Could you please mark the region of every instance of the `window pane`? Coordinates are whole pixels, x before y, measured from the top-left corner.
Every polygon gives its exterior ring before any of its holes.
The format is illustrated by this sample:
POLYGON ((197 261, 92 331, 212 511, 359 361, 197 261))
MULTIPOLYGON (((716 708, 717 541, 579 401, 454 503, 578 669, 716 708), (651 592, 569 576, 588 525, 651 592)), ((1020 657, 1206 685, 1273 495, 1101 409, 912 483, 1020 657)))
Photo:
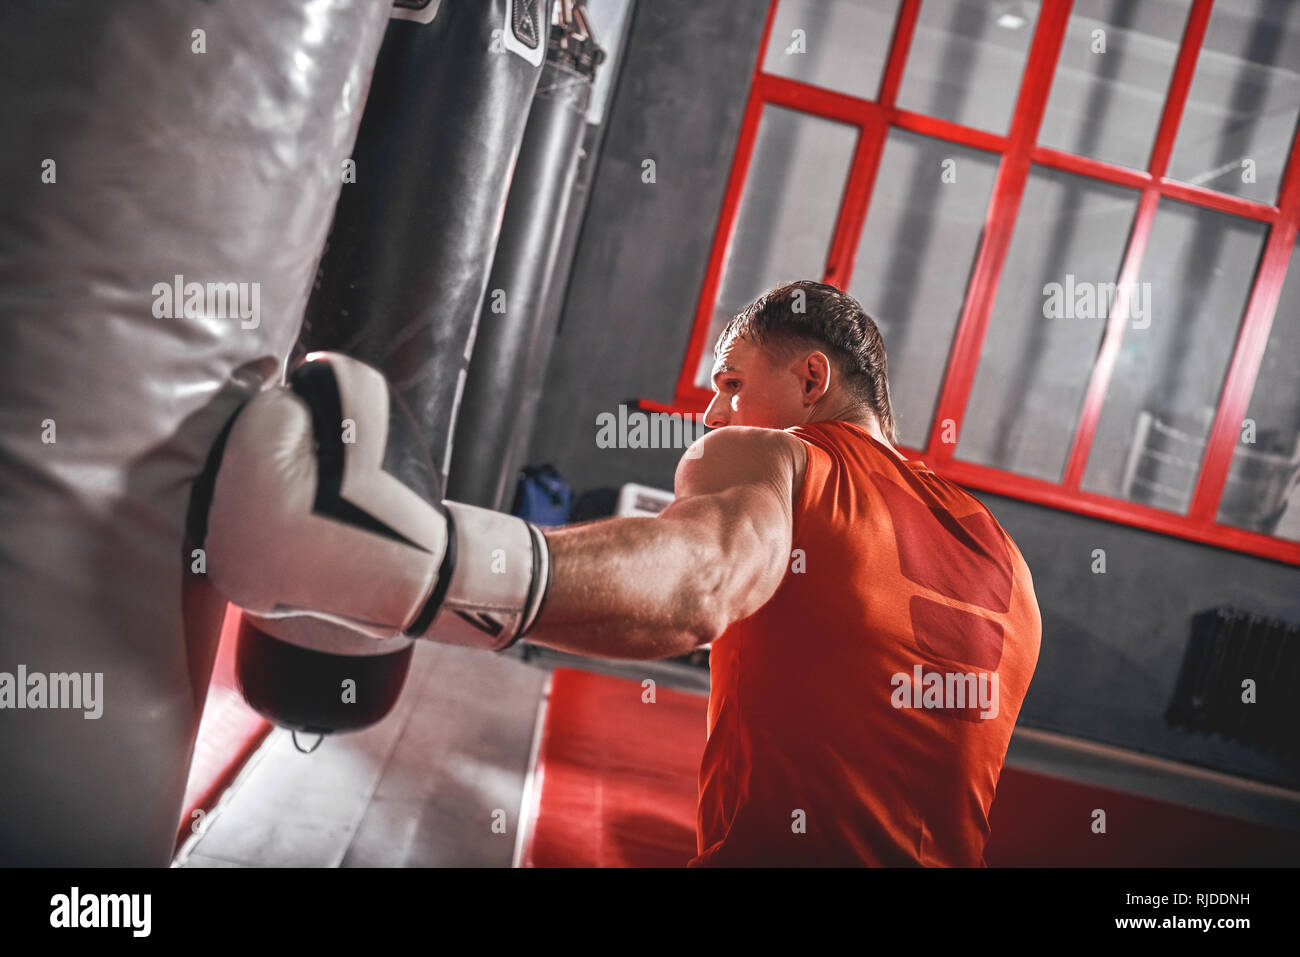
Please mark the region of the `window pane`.
POLYGON ((1118 274, 1137 203, 1135 192, 1037 166, 1031 171, 1003 272, 956 451, 963 459, 1053 481, 1060 481, 1108 312, 1095 307, 1097 292, 1108 292, 1118 274), (1092 290, 1094 304, 1090 309, 1085 290, 1092 290))
POLYGON ((763 64, 763 71, 867 99, 875 99, 889 50, 899 0, 780 0, 763 64))
POLYGON ((1172 0, 1143 4, 1117 0, 1075 0, 1039 137, 1042 145, 1138 169, 1147 168, 1191 0, 1172 0))
POLYGON ((1295 484, 1300 476, 1300 246, 1291 261, 1254 390, 1220 504, 1218 519, 1222 523, 1300 541, 1300 487, 1295 484))
POLYGON ((1002 134, 1008 129, 1038 11, 1038 3, 1024 0, 994 5, 980 0, 926 0, 921 6, 897 102, 902 108, 1002 134))
POLYGON ((1188 508, 1224 376, 1262 248, 1265 225, 1176 202, 1162 202, 1157 210, 1139 279, 1146 316, 1128 321, 1084 475, 1083 488, 1182 513, 1188 508))
POLYGON ((964 299, 971 266, 981 236, 999 157, 895 129, 887 140, 855 262, 850 291, 879 324, 887 348, 892 403, 903 444, 924 448, 952 336, 964 299))
POLYGON ((1274 202, 1300 112, 1300 3, 1271 0, 1216 0, 1171 159, 1170 177, 1262 202, 1274 202))
POLYGON ((858 133, 856 127, 769 105, 764 108, 728 254, 723 269, 708 342, 695 378, 697 386, 711 389, 712 345, 727 320, 767 289, 782 282, 804 278, 820 280, 825 273, 827 256, 858 133))

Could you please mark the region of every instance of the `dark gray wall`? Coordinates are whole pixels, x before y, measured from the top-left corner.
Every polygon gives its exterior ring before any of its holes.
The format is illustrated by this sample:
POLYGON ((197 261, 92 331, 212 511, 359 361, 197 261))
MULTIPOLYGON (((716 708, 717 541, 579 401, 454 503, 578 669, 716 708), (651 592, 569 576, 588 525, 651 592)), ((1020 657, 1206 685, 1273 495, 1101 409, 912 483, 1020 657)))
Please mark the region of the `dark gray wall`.
POLYGON ((597 414, 616 411, 619 401, 636 398, 671 399, 694 316, 763 27, 766 0, 700 3, 689 0, 655 0, 636 4, 618 83, 606 117, 607 129, 528 458, 529 463, 553 462, 577 489, 619 485, 631 479, 669 488, 678 455, 670 450, 598 449, 595 442, 597 414), (648 158, 656 161, 656 183, 642 183, 642 162, 648 158))
POLYGON ((1300 623, 1300 568, 989 494, 978 493, 1019 546, 1032 572, 1042 619, 1043 637, 1038 666, 1020 718, 1026 725, 1078 736, 1294 787, 1300 785, 1300 762, 1272 756, 1221 738, 1166 726, 1163 715, 1175 688, 1193 613, 1224 604, 1300 623), (1094 548, 1105 550, 1105 574, 1092 573, 1094 548))
MULTIPOLYGON (((595 417, 629 398, 671 399, 706 267, 762 29, 763 0, 730 3, 657 0, 637 6, 615 95, 529 456, 531 463, 553 462, 579 493, 614 488, 629 480, 669 489, 679 453, 672 450, 598 449, 595 417), (649 156, 658 162, 658 183, 641 183, 641 162, 649 156)), ((1300 786, 1300 766, 1214 737, 1167 728, 1162 716, 1172 694, 1194 612, 1224 603, 1300 622, 1300 569, 1005 498, 980 494, 1018 543, 1033 572, 1044 625, 1040 663, 1022 714, 1022 723, 1291 786, 1300 786), (1093 548, 1106 549, 1107 574, 1095 576, 1091 570, 1093 548)))

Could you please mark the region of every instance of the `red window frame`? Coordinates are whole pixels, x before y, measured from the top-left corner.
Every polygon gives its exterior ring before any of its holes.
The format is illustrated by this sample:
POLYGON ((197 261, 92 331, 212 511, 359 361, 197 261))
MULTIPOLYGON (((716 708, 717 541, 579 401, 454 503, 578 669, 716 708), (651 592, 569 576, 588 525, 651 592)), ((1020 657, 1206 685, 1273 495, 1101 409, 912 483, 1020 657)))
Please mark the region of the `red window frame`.
POLYGON ((921 1, 902 0, 876 100, 868 100, 762 71, 779 0, 771 0, 705 277, 673 404, 640 400, 643 410, 700 414, 714 394, 694 381, 709 329, 764 106, 771 104, 856 126, 859 132, 822 280, 847 289, 886 137, 893 127, 993 153, 1001 157, 972 274, 954 336, 925 449, 902 447, 907 455, 922 457, 936 473, 965 486, 1300 566, 1300 543, 1217 523, 1218 506, 1267 343, 1300 223, 1300 153, 1294 136, 1275 206, 1168 179, 1165 175, 1212 8, 1212 0, 1192 0, 1147 169, 1140 171, 1036 144, 1072 7, 1072 0, 1045 0, 1040 10, 1008 133, 996 134, 898 108, 896 101, 921 1), (1083 490, 1080 485, 1121 341, 1124 311, 1115 309, 1103 333, 1061 481, 1053 482, 954 458, 955 445, 940 441, 946 419, 960 430, 1022 197, 1033 163, 1139 191, 1137 208, 1117 280, 1120 290, 1137 279, 1159 199, 1166 198, 1268 224, 1270 228, 1231 357, 1190 507, 1185 515, 1083 490))

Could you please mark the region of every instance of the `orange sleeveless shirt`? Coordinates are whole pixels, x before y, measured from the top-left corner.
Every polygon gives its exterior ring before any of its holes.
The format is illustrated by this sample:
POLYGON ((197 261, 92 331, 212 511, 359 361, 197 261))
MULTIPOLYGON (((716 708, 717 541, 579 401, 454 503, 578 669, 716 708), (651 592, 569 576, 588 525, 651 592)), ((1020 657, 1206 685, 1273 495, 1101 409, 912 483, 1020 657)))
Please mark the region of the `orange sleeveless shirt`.
POLYGON ((758 612, 732 625, 711 647, 707 742, 699 773, 698 854, 688 865, 884 865, 983 866, 990 810, 1012 731, 1037 661, 1042 627, 1029 570, 1012 540, 978 499, 913 460, 905 463, 856 424, 828 420, 788 430, 805 443, 809 460, 794 512, 792 565, 772 598, 758 612))

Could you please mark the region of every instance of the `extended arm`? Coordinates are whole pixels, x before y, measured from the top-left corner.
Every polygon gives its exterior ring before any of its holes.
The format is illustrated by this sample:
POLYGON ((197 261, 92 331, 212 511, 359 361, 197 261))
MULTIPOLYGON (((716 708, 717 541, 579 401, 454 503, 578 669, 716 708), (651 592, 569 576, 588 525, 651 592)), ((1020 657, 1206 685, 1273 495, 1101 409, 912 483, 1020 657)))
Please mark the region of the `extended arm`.
POLYGON ((730 427, 705 435, 684 454, 675 478, 677 500, 655 519, 613 519, 545 532, 518 517, 438 499, 385 467, 404 423, 392 411, 387 383, 376 370, 345 356, 320 352, 294 370, 288 386, 265 390, 234 418, 215 470, 204 539, 210 580, 232 601, 262 619, 316 617, 380 639, 402 635, 501 651, 521 636, 552 648, 593 656, 648 659, 678 655, 717 638, 729 624, 753 613, 773 594, 785 573, 790 552, 793 498, 806 456, 801 441, 781 431, 730 427))
POLYGON ((553 578, 544 608, 527 640, 552 648, 589 656, 645 659, 678 656, 717 638, 731 623, 752 614, 773 595, 786 570, 791 548, 791 520, 796 479, 802 472, 801 443, 784 432, 728 427, 701 438, 682 459, 675 478, 676 500, 657 517, 610 519, 545 532, 551 551, 553 578))

